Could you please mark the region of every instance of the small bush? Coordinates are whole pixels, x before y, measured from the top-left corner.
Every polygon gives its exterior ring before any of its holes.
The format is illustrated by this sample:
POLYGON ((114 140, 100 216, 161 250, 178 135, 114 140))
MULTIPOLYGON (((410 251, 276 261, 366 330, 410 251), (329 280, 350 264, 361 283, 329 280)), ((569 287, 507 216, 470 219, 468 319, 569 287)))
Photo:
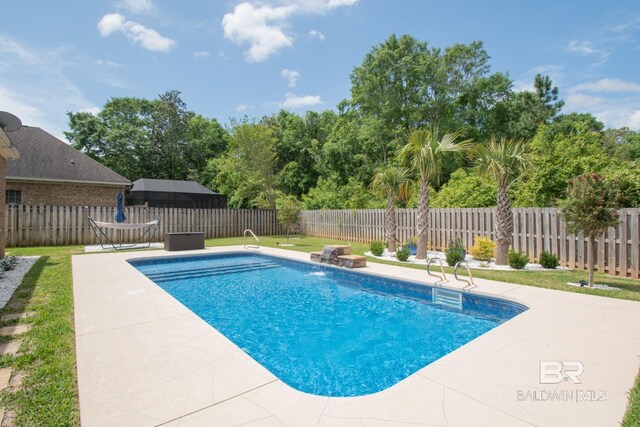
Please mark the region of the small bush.
POLYGON ((508 264, 511 268, 518 269, 523 269, 526 265, 528 263, 528 259, 526 255, 521 252, 517 252, 513 250, 510 250, 507 257, 508 264))
POLYGON ((470 253, 476 260, 480 261, 489 262, 493 258, 495 247, 495 243, 490 239, 486 237, 476 236, 475 241, 475 245, 470 248, 470 253))
POLYGON ((558 257, 556 255, 549 252, 543 251, 540 256, 539 261, 543 268, 554 269, 558 267, 559 263, 558 257))
POLYGON ((384 242, 380 241, 372 241, 370 245, 370 249, 373 255, 377 256, 381 256, 383 254, 385 246, 384 242))
POLYGON ((459 239, 455 239, 450 242, 446 252, 446 261, 449 266, 454 266, 458 262, 464 260, 466 252, 461 240, 459 239))
POLYGON ((410 253, 409 249, 407 247, 403 247, 399 249, 398 249, 396 253, 396 256, 399 261, 407 261, 409 257, 410 253))
POLYGON ((0 271, 6 271, 13 270, 15 267, 17 263, 17 258, 14 256, 6 256, 0 260, 0 271))

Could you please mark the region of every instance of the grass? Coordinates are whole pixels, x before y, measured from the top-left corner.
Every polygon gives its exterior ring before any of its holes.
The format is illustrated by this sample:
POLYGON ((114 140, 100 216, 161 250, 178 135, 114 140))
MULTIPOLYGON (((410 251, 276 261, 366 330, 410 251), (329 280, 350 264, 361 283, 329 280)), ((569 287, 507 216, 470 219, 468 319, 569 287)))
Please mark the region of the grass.
MULTIPOLYGON (((82 247, 41 247, 37 248, 14 248, 9 251, 11 255, 38 255, 43 256, 29 272, 5 308, 0 310, 0 314, 15 312, 30 311, 35 313, 33 317, 16 321, 1 322, 1 326, 18 323, 30 323, 33 329, 25 334, 21 354, 16 357, 0 356, 0 367, 11 367, 22 376, 22 384, 14 390, 0 393, 0 402, 5 409, 13 412, 12 424, 22 426, 70 426, 79 424, 79 412, 76 379, 71 262, 71 255, 82 253, 82 247)), ((602 291, 566 286, 566 282, 585 278, 587 272, 577 271, 534 272, 493 271, 473 270, 474 277, 517 283, 531 286, 633 300, 640 300, 640 281, 597 274, 598 282, 620 287, 621 291, 602 291)), ((282 247, 277 244, 286 242, 283 236, 260 237, 262 246, 275 247, 302 252, 321 250, 324 245, 330 243, 347 243, 328 239, 309 237, 290 240, 296 246, 282 247)), ((624 422, 625 426, 640 425, 640 375, 630 395, 630 403, 624 422)), ((206 246, 243 245, 243 238, 207 239, 206 246)), ((369 248, 367 244, 352 243, 352 251, 356 254, 364 254, 369 248)), ((425 267, 406 263, 386 262, 371 258, 372 261, 421 269, 425 267)), ((0 342, 5 342, 10 338, 1 338, 0 342)))
POLYGON ((3 408, 13 413, 12 424, 20 426, 66 426, 79 424, 79 415, 76 376, 71 265, 70 255, 80 252, 81 247, 47 247, 45 248, 23 248, 10 250, 10 255, 40 255, 41 257, 27 274, 9 302, 0 312, 2 314, 27 311, 35 313, 31 318, 4 323, 29 323, 33 328, 24 335, 20 354, 16 357, 0 356, 0 367, 10 367, 22 377, 22 384, 13 391, 4 391, 0 396, 3 408))
POLYGON ((629 405, 622 424, 625 427, 635 427, 640 426, 640 373, 636 379, 635 384, 630 393, 629 401, 629 405))

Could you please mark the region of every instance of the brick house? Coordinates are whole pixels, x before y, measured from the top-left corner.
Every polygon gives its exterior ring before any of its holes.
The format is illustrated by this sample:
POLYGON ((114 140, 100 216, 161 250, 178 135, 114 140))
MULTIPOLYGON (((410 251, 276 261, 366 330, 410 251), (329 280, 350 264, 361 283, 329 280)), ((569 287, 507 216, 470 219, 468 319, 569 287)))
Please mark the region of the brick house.
POLYGON ((88 206, 114 206, 116 202, 116 194, 130 186, 130 181, 52 135, 37 127, 22 126, 18 131, 6 133, 21 154, 19 159, 7 162, 6 169, 6 191, 2 191, 6 198, 6 204, 49 205, 88 206))

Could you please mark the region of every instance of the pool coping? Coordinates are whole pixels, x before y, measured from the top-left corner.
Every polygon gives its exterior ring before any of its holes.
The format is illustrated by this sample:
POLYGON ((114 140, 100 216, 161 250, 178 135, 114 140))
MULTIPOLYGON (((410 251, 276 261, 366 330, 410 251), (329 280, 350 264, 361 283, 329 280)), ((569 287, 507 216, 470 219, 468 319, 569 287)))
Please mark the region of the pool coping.
MULTIPOLYGON (((640 329, 631 327, 640 323, 640 303, 479 279, 470 293, 509 300, 527 306, 528 310, 431 364, 386 390, 366 396, 340 398, 316 396, 293 390, 128 263, 132 259, 244 251, 241 245, 180 252, 153 251, 82 255, 73 256, 76 347, 81 420, 83 425, 206 425, 215 419, 217 425, 238 425, 248 423, 283 425, 360 425, 409 424, 462 426, 473 425, 616 425, 622 420, 628 401, 627 394, 640 368, 640 329), (566 362, 579 361, 584 367, 580 385, 568 379, 556 384, 540 384, 540 365, 543 361, 566 362)), ((369 262, 362 272, 432 285, 425 271, 369 262)), ((261 248, 254 252, 307 262, 310 254, 273 248, 261 248)), ((454 280, 442 287, 460 290, 468 284, 454 280)))

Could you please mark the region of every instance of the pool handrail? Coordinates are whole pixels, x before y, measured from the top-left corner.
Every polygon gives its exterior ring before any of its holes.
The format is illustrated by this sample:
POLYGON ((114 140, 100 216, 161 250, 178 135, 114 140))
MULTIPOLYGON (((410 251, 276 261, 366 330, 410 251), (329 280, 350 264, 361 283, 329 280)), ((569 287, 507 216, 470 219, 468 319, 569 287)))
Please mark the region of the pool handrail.
POLYGON ((442 261, 443 260, 438 257, 432 257, 428 259, 426 267, 427 274, 430 276, 437 277, 441 280, 435 283, 441 282, 447 282, 446 275, 444 269, 444 267, 442 261), (441 277, 437 274, 432 273, 430 270, 431 263, 437 260, 441 271, 442 277, 441 277))
POLYGON ((259 249, 260 247, 260 241, 259 239, 253 231, 249 229, 245 229, 243 235, 243 239, 244 249, 254 248, 255 249, 259 249), (246 244, 247 233, 248 233, 256 240, 257 244, 258 245, 250 245, 246 244))
POLYGON ((473 278, 469 264, 466 260, 461 260, 456 263, 454 269, 454 276, 456 280, 468 283, 469 284, 462 289, 465 289, 471 286, 476 287, 473 278), (457 271, 458 273, 458 268, 463 265, 467 266, 466 267, 469 279, 460 279, 458 276, 457 271))

